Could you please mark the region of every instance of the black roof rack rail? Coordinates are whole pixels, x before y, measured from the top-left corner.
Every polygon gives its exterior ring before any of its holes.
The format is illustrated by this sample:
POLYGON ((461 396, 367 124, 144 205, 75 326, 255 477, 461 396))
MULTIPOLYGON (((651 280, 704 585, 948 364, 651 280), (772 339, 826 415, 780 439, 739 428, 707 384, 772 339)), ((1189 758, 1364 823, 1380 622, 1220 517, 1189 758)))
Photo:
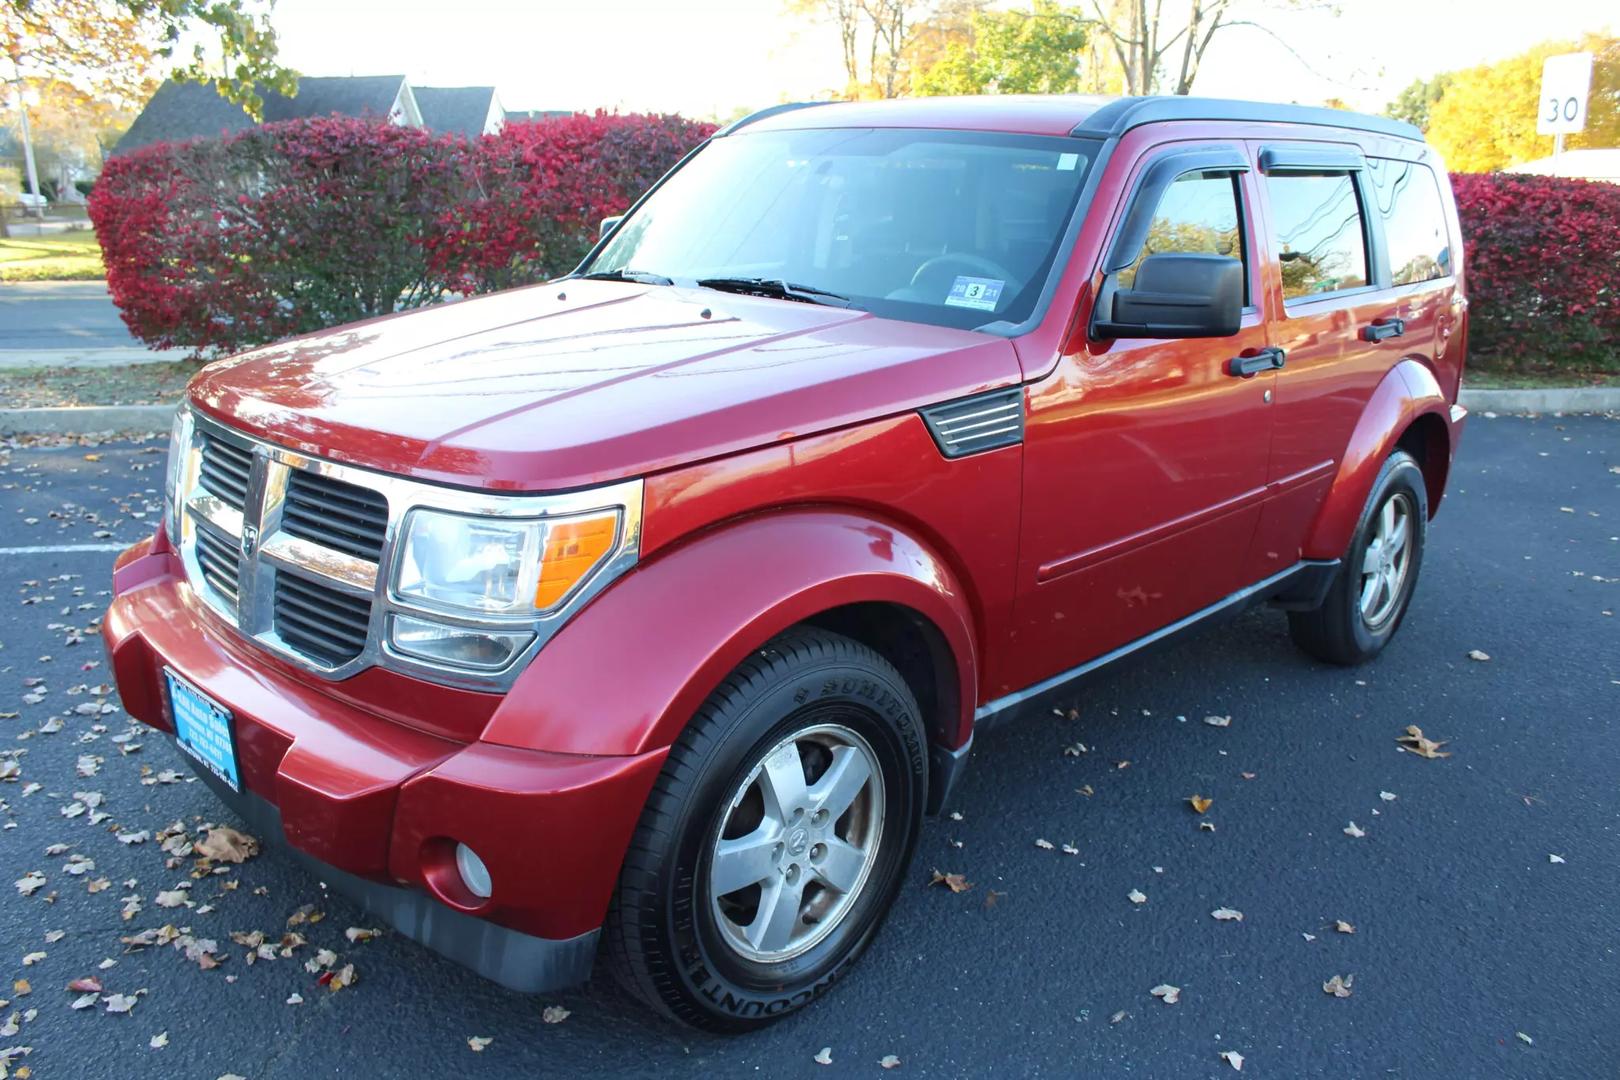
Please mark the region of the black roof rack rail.
POLYGON ((829 103, 822 101, 784 103, 758 110, 727 125, 715 133, 713 137, 723 137, 757 121, 780 114, 829 103))
POLYGON ((1103 106, 1071 130, 1072 135, 1114 137, 1141 125, 1157 122, 1206 120, 1215 121, 1276 122, 1317 125, 1363 131, 1404 139, 1422 141, 1423 135, 1415 126, 1399 120, 1329 108, 1181 96, 1120 97, 1103 106))

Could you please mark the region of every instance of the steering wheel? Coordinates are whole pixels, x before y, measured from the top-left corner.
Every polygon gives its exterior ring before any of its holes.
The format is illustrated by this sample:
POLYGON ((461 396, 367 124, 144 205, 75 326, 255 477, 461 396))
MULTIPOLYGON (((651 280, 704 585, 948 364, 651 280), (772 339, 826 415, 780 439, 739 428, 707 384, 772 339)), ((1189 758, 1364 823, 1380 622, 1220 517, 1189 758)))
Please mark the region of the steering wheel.
POLYGON ((917 287, 928 273, 939 267, 954 264, 983 277, 1009 282, 1013 281, 1013 275, 1002 266, 990 259, 971 253, 945 253, 928 259, 917 268, 910 281, 911 287, 917 287))

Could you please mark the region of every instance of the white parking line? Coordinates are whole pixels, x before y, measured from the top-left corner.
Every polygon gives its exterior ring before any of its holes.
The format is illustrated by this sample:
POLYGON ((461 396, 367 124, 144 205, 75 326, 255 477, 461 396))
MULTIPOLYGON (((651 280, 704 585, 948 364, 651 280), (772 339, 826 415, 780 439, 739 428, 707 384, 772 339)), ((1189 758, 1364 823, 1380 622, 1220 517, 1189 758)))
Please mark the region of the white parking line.
POLYGON ((9 547, 0 548, 0 557, 16 555, 68 553, 111 552, 121 551, 130 546, 130 543, 109 542, 103 543, 9 547))

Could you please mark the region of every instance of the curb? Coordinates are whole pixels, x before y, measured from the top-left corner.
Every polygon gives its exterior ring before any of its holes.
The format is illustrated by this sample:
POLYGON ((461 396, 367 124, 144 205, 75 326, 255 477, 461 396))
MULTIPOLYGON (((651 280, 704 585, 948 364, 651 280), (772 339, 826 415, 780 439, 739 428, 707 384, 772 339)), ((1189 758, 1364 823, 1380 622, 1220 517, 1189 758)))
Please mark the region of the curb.
POLYGON ((79 435, 118 432, 166 432, 170 426, 176 405, 158 405, 54 407, 11 409, 0 409, 0 435, 40 434, 53 435, 79 435))
POLYGON ((1520 414, 1531 413, 1589 413, 1620 412, 1620 387, 1594 387, 1519 389, 1471 389, 1464 387, 1460 393, 1459 404, 1472 411, 1520 414))

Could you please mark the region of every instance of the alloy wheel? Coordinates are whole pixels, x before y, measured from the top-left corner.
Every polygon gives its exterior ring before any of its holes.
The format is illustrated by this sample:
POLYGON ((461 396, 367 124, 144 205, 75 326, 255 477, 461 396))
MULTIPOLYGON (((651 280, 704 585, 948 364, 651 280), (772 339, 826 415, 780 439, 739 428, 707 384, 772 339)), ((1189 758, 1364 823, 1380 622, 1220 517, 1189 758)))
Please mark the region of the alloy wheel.
POLYGON ((829 720, 795 730, 764 754, 729 799, 710 854, 708 880, 711 909, 726 944, 742 958, 757 963, 778 963, 803 954, 825 939, 850 910, 870 875, 883 833, 884 789, 878 758, 866 740, 849 727, 829 720))
POLYGON ((1411 564, 1414 505, 1405 493, 1397 491, 1384 502, 1377 515, 1374 532, 1367 545, 1362 560, 1359 605, 1362 618, 1369 629, 1378 630, 1397 612, 1411 564))

